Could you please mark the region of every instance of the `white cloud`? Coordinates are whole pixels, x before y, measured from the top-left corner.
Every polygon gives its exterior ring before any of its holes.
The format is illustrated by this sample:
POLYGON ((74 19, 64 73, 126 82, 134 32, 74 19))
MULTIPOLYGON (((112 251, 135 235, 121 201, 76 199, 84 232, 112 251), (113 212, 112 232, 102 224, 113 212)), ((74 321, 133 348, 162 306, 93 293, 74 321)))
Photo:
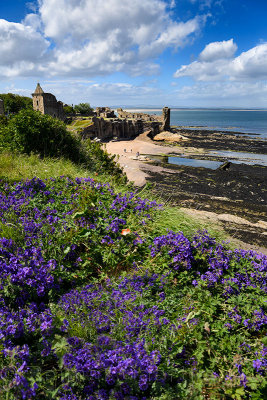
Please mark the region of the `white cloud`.
POLYGON ((247 51, 242 53, 238 57, 233 57, 237 47, 232 39, 227 41, 210 43, 205 48, 199 57, 199 61, 195 61, 190 64, 181 66, 175 73, 174 77, 178 78, 180 77, 189 76, 198 81, 213 81, 230 80, 241 80, 245 79, 254 80, 267 79, 267 43, 260 44, 247 51))
POLYGON ((263 43, 251 49, 246 52, 241 53, 239 56, 232 60, 231 67, 231 77, 236 78, 263 79, 267 79, 267 43, 263 43))
POLYGON ((218 107, 228 106, 233 107, 266 107, 267 97, 267 82, 204 82, 198 82, 193 85, 187 85, 175 90, 172 97, 176 99, 176 104, 180 103, 185 106, 188 105, 192 106, 211 107, 209 106, 218 107))
POLYGON ((20 23, 14 23, 1 19, 0 20, 0 67, 13 70, 20 69, 18 65, 23 65, 25 69, 27 63, 31 64, 39 61, 43 56, 49 45, 49 42, 42 37, 42 35, 31 27, 20 23))
POLYGON ((104 74, 116 71, 123 71, 135 75, 147 73, 155 73, 158 69, 153 62, 141 62, 157 56, 168 47, 177 48, 185 44, 186 39, 197 31, 203 22, 200 18, 195 18, 184 23, 178 23, 172 20, 167 10, 167 3, 161 0, 109 0, 104 2, 100 0, 41 0, 40 15, 45 27, 45 34, 54 40, 58 46, 55 51, 55 60, 49 66, 49 70, 56 74, 62 73, 67 74, 104 74))
POLYGON ((0 62, 3 66, 0 73, 9 75, 26 75, 34 70, 36 74, 45 74, 49 76, 92 76, 122 71, 133 75, 157 73, 159 66, 152 60, 167 48, 171 47, 175 49, 184 46, 201 28, 205 22, 205 17, 196 17, 186 22, 178 22, 173 19, 171 7, 175 6, 175 1, 152 0, 38 0, 38 10, 27 15, 19 25, 2 20, 0 27, 0 62))
POLYGON ((185 45, 191 34, 196 32, 200 29, 203 19, 198 17, 194 18, 184 23, 183 22, 177 23, 174 22, 169 24, 169 26, 162 32, 159 35, 156 39, 140 47, 139 53, 143 56, 149 57, 150 56, 155 56, 161 53, 165 49, 170 46, 176 49, 185 45))
POLYGON ((204 49, 200 54, 199 59, 202 61, 211 62, 219 59, 230 58, 234 55, 237 49, 237 45, 233 42, 233 39, 229 39, 231 40, 218 42, 213 42, 207 45, 204 49))
POLYGON ((81 102, 88 102, 94 106, 109 105, 129 105, 151 103, 151 98, 156 102, 161 103, 162 99, 161 100, 162 92, 158 88, 146 84, 144 85, 136 85, 125 82, 119 82, 103 83, 75 80, 67 80, 65 81, 45 81, 41 84, 44 91, 51 92, 56 95, 57 98, 67 103, 73 104, 71 103, 77 104, 81 102))

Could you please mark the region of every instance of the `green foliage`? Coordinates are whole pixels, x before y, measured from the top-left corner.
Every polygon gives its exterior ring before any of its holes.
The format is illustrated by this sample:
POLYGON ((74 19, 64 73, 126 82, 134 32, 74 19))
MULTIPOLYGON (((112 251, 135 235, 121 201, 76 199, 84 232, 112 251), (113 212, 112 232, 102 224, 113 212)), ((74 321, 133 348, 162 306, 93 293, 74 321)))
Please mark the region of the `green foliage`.
MULTIPOLYGON (((267 260, 256 254, 229 251, 212 239, 200 234, 190 241, 182 235, 176 234, 176 242, 165 241, 168 235, 155 238, 155 233, 151 236, 156 210, 156 205, 139 198, 138 192, 121 194, 116 192, 107 184, 100 184, 89 178, 85 180, 79 179, 59 178, 41 182, 36 179, 31 182, 21 183, 16 187, 1 183, 2 199, 9 195, 12 203, 4 204, 2 214, 3 222, 0 226, 1 236, 13 240, 21 249, 25 246, 26 236, 36 223, 29 245, 37 249, 42 247, 44 260, 56 260, 57 267, 50 272, 55 284, 41 299, 51 311, 52 328, 47 328, 36 320, 34 328, 30 330, 31 319, 24 317, 24 333, 14 339, 20 345, 26 342, 30 350, 29 363, 24 373, 31 387, 35 381, 38 385, 37 399, 61 399, 60 393, 68 383, 81 400, 86 398, 83 389, 90 381, 90 372, 95 370, 89 366, 87 374, 66 366, 66 356, 83 348, 92 350, 96 366, 99 370, 98 383, 100 389, 105 388, 110 364, 105 368, 99 369, 98 359, 101 351, 109 363, 108 350, 114 355, 119 347, 144 344, 145 363, 153 352, 160 355, 157 362, 157 378, 146 392, 138 389, 138 379, 126 377, 118 371, 118 385, 127 382, 139 399, 146 397, 154 400, 185 399, 251 399, 264 399, 266 394, 266 380, 262 371, 258 372, 252 362, 258 359, 263 362, 263 348, 266 343, 266 327, 263 322, 266 300, 263 288, 264 269, 267 260), (29 195, 22 207, 11 210, 16 196, 24 183, 29 195), (70 338, 77 338, 79 346, 72 348, 70 338), (108 339, 108 345, 99 345, 101 337, 108 339), (40 356, 47 348, 48 354, 40 356), (190 266, 186 264, 185 259, 190 260, 190 266)), ((11 351, 0 357, 0 367, 5 373, 1 382, 0 397, 6 391, 10 400, 22 399, 18 388, 13 384, 15 371, 20 365, 11 351)), ((8 277, 2 283, 1 293, 7 303, 21 312, 15 302, 21 287, 8 277)), ((33 285, 28 288, 28 301, 37 300, 33 285)), ((118 356, 127 363, 131 355, 127 352, 118 356)), ((91 149, 97 155, 99 150, 93 142, 91 149)), ((24 270, 23 259, 18 265, 24 270)))
POLYGON ((66 129, 64 123, 47 115, 43 115, 40 113, 29 109, 27 110, 22 110, 10 120, 8 125, 1 130, 0 144, 2 148, 23 153, 29 154, 33 152, 37 153, 43 157, 65 157, 70 159, 75 162, 85 162, 86 158, 83 152, 80 144, 66 129))
POLYGON ((8 124, 8 118, 6 116, 2 115, 0 115, 0 128, 4 126, 7 126, 8 124))
POLYGON ((114 176, 118 178, 118 182, 124 183, 128 182, 127 181, 126 175, 122 173, 121 167, 117 164, 116 160, 116 155, 109 155, 103 146, 100 142, 91 141, 89 138, 85 143, 85 146, 88 157, 92 160, 92 163, 94 167, 94 171, 101 174, 101 175, 105 175, 113 180, 114 176))
POLYGON ((74 108, 71 106, 67 105, 63 107, 65 115, 70 115, 74 114, 74 108))
POLYGON ((22 96, 10 93, 6 94, 0 94, 0 100, 1 98, 4 102, 4 108, 6 113, 18 113, 20 110, 25 109, 32 109, 32 100, 30 97, 22 96))
POLYGON ((93 109, 90 105, 89 103, 81 103, 77 105, 75 105, 74 109, 76 113, 80 113, 82 115, 92 115, 93 111, 93 109))

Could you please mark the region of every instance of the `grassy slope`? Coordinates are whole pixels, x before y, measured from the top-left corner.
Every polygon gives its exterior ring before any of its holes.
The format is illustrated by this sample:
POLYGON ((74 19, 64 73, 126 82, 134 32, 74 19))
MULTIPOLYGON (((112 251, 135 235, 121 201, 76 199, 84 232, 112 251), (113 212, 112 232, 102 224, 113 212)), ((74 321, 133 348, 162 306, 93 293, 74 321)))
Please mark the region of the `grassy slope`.
MULTIPOLYGON (((83 167, 77 165, 66 159, 58 159, 48 158, 42 159, 37 155, 33 154, 29 156, 20 154, 14 155, 8 152, 0 153, 0 178, 9 181, 18 181, 24 179, 29 179, 36 177, 43 179, 52 177, 67 176, 72 178, 79 177, 93 177, 102 182, 112 182, 112 177, 104 174, 98 175, 83 167)), ((183 231, 185 235, 190 236, 199 229, 207 229, 210 234, 218 240, 225 240, 224 234, 213 228, 211 224, 202 222, 202 221, 188 217, 177 207, 173 207, 165 206, 158 214, 151 229, 151 234, 164 234, 168 230, 179 231, 183 231)), ((129 187, 120 185, 114 182, 117 191, 124 192, 130 189, 129 187)), ((147 198, 151 198, 149 191, 149 187, 141 190, 140 194, 147 198)), ((160 199, 156 200, 160 203, 160 199)))
MULTIPOLYGON (((160 397, 161 387, 152 387, 157 396, 148 398, 164 400, 178 398, 213 399, 226 398, 239 400, 248 399, 249 392, 245 392, 241 379, 245 382, 246 376, 242 371, 242 367, 247 368, 250 392, 265 384, 260 375, 255 378, 252 363, 257 359, 260 368, 263 361, 259 351, 261 343, 261 333, 251 334, 238 320, 237 307, 242 308, 242 318, 250 323, 262 323, 255 313, 261 305, 255 297, 253 289, 244 287, 239 295, 226 300, 221 293, 225 288, 231 290, 231 277, 224 272, 229 281, 229 288, 218 283, 210 290, 206 283, 199 280, 196 287, 192 284, 195 268, 199 267, 199 273, 205 272, 208 264, 216 258, 219 264, 223 266, 227 254, 218 247, 209 258, 209 252, 195 250, 194 268, 177 272, 168 270, 173 256, 187 256, 187 238, 169 237, 169 248, 164 249, 165 243, 162 238, 162 251, 157 251, 153 257, 147 255, 141 244, 136 250, 132 245, 133 238, 128 234, 116 243, 113 250, 109 243, 101 242, 96 231, 96 246, 89 248, 87 260, 82 253, 84 269, 89 264, 97 268, 97 256, 101 254, 105 256, 99 263, 99 268, 115 266, 113 283, 109 290, 113 293, 103 290, 96 299, 93 307, 96 311, 101 299, 101 316, 104 307, 105 316, 111 313, 114 340, 122 340, 121 332, 127 328, 131 334, 132 324, 140 319, 140 306, 145 308, 140 337, 136 339, 139 347, 131 349, 144 356, 144 364, 148 362, 147 353, 159 347, 163 358, 161 368, 169 374, 171 378, 178 381, 186 375, 188 380, 182 385, 175 387, 171 381, 164 394, 160 397), (146 274, 142 279, 133 275, 132 280, 126 277, 129 287, 122 288, 118 297, 118 282, 123 283, 117 276, 117 268, 126 266, 135 259, 141 275, 146 268, 160 274, 157 282, 153 275, 142 293, 136 286, 135 278, 147 280, 146 274), (127 300, 110 312, 110 298, 114 297, 114 303, 125 295, 133 294, 137 289, 135 303, 127 300), (147 323, 146 312, 153 322, 155 315, 155 307, 161 307, 167 318, 157 320, 149 325, 150 330, 144 330, 147 323), (258 353, 247 354, 247 349, 240 350, 245 338, 248 346, 254 346, 258 353), (139 348, 141 339, 146 341, 147 349, 139 348), (179 322, 176 333, 172 333, 170 327, 179 322), (177 353, 187 364, 176 367, 180 362, 177 353), (228 334, 226 320, 229 327, 233 323, 232 334, 228 334), (194 371, 194 362, 198 363, 198 376, 194 371), (171 257, 168 249, 178 249, 171 257), (153 334, 158 347, 150 339, 153 334), (226 378, 229 373, 232 379, 229 383, 226 378)), ((20 180, 36 176, 42 179, 64 175, 71 177, 87 177, 92 175, 89 170, 62 159, 41 159, 34 155, 26 156, 3 153, 0 156, 0 178, 7 180, 20 180)), ((178 208, 164 207, 144 229, 137 214, 129 214, 126 226, 133 236, 136 228, 138 234, 135 238, 146 238, 149 243, 157 236, 165 234, 168 229, 175 231, 181 230, 189 237, 198 229, 207 227, 212 236, 216 233, 211 227, 185 216, 178 208)), ((85 341, 97 341, 96 327, 83 320, 84 312, 76 315, 79 304, 71 315, 63 312, 64 306, 58 308, 55 304, 49 303, 55 316, 55 332, 61 332, 62 322, 67 321, 69 337, 76 336, 85 341), (75 315, 75 323, 71 322, 75 315)), ((79 199, 78 217, 97 212, 98 206, 103 209, 98 222, 100 231, 103 224, 103 235, 107 234, 105 219, 112 209, 107 199, 109 195, 102 188, 96 197, 94 191, 85 192, 79 199), (87 207, 88 201, 91 207, 87 207)), ((82 249, 87 243, 90 230, 84 229, 75 233, 73 227, 68 233, 71 244, 76 238, 77 248, 82 249)), ((54 336, 53 348, 59 358, 67 351, 65 336, 60 333, 54 336)), ((67 283, 74 278, 83 285, 89 281, 83 276, 85 269, 64 272, 67 283)), ((83 383, 78 381, 84 377, 72 372, 68 374, 72 387, 79 393, 83 383)), ((235 277, 242 272, 240 261, 233 259, 230 263, 235 277)), ((47 250, 52 258, 57 237, 53 234, 47 250)), ((15 224, 9 223, 10 232, 5 232, 5 237, 14 239, 15 224)), ((66 211, 63 193, 61 198, 54 197, 61 210, 66 211)), ((117 213, 112 214, 113 219, 124 217, 119 201, 117 213)), ((97 179, 103 182, 113 180, 109 176, 97 175, 97 179)), ((6 292, 6 296, 12 306, 12 285, 6 292)), ((243 264, 244 276, 254 271, 247 268, 245 258, 243 264)), ((148 198, 150 188, 143 188, 139 194, 148 198)), ((251 399, 259 400, 263 394, 260 388, 251 399)), ((115 191, 126 192, 129 187, 116 185, 115 191)), ((48 384, 46 378, 36 376, 47 390, 48 384)), ((91 288, 87 287, 82 294, 91 299, 91 288)), ((53 368, 44 358, 43 370, 53 368)), ((146 382, 141 382, 147 375, 140 375, 139 385, 146 387, 146 382)), ((63 256, 70 253, 70 248, 64 250, 63 256)), ((48 399, 52 396, 44 395, 38 399, 48 399)), ((78 397, 64 397, 59 400, 74 399, 78 397)), ((23 244, 23 236, 15 239, 23 244)), ((14 400, 22 397, 6 397, 14 400)), ((100 351, 96 351, 95 358, 99 355, 100 351)), ((76 348, 72 350, 76 358, 76 348)), ((68 301, 69 293, 63 303, 68 301)), ((219 241, 220 236, 215 235, 219 241)))

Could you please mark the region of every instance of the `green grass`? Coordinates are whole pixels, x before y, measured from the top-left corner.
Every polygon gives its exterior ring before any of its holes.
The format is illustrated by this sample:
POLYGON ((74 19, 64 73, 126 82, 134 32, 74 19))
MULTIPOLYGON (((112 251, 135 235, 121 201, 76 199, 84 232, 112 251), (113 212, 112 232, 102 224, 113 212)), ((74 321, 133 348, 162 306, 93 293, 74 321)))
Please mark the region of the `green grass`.
POLYGON ((216 238, 217 241, 220 242, 227 239, 226 234, 212 223, 206 222, 200 219, 190 217, 178 207, 163 206, 165 207, 155 216, 152 228, 153 234, 157 233, 161 235, 165 234, 169 230, 176 232, 181 231, 183 232, 185 236, 191 238, 194 233, 199 230, 207 230, 212 237, 216 238))
POLYGON ((81 128, 84 128, 88 126, 92 125, 92 117, 87 117, 86 119, 82 120, 74 120, 71 124, 67 125, 67 129, 70 130, 77 130, 81 128))
POLYGON ((70 161, 62 158, 58 159, 48 158, 42 159, 37 155, 33 154, 29 156, 20 154, 13 154, 8 152, 0 153, 0 179, 15 181, 23 179, 29 179, 36 177, 42 179, 64 175, 72 177, 86 177, 90 175, 90 173, 87 169, 77 165, 70 161))

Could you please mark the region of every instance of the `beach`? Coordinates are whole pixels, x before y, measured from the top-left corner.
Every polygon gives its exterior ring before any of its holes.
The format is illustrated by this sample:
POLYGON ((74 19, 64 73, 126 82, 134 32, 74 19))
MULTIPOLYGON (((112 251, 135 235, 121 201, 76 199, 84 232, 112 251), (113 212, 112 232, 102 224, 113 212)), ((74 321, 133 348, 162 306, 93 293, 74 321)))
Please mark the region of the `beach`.
POLYGON ((237 132, 225 133, 185 129, 177 131, 188 137, 189 141, 182 141, 174 145, 164 143, 158 143, 152 140, 144 133, 133 140, 121 141, 112 141, 105 144, 108 153, 118 155, 118 161, 130 181, 139 186, 143 186, 147 181, 153 184, 152 192, 162 197, 169 205, 181 207, 185 213, 216 225, 225 231, 232 238, 241 242, 240 247, 261 251, 267 254, 267 166, 230 162, 228 168, 212 170, 208 168, 179 165, 172 165, 166 162, 169 156, 178 157, 182 155, 190 159, 208 159, 226 161, 227 159, 210 155, 209 150, 229 150, 250 152, 253 158, 253 152, 259 154, 267 154, 266 141, 241 134, 237 132))
POLYGON ((148 171, 156 172, 160 172, 164 170, 164 167, 152 164, 148 164, 145 160, 145 154, 153 155, 170 154, 173 150, 167 146, 160 145, 154 142, 144 133, 133 140, 111 141, 105 144, 106 150, 111 154, 118 156, 118 161, 123 170, 126 174, 128 179, 136 185, 139 186, 143 186, 149 177, 148 171))

